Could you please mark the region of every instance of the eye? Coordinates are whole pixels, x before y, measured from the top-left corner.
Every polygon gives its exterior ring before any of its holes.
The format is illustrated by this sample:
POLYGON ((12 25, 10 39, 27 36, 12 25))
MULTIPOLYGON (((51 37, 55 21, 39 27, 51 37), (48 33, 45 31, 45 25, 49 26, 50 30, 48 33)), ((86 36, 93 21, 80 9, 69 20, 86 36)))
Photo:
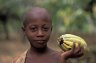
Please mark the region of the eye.
POLYGON ((43 29, 44 31, 48 31, 49 29, 49 27, 48 26, 44 26, 43 29))
POLYGON ((37 30, 37 27, 35 26, 31 26, 30 29, 33 33, 34 32, 37 30))

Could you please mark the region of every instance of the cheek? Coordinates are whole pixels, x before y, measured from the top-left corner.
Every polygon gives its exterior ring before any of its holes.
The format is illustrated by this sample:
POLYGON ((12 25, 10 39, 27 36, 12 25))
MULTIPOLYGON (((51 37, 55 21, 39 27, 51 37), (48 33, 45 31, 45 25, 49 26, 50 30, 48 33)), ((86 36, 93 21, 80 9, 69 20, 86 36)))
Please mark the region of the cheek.
POLYGON ((51 35, 52 30, 49 30, 47 34, 50 35, 51 35))
POLYGON ((28 39, 29 37, 29 39, 34 37, 35 36, 34 33, 33 33, 30 31, 26 31, 25 34, 28 39))
POLYGON ((47 35, 45 36, 50 37, 51 33, 51 31, 50 31, 45 34, 47 35))
POLYGON ((26 36, 29 42, 34 42, 34 35, 30 34, 26 34, 26 36))

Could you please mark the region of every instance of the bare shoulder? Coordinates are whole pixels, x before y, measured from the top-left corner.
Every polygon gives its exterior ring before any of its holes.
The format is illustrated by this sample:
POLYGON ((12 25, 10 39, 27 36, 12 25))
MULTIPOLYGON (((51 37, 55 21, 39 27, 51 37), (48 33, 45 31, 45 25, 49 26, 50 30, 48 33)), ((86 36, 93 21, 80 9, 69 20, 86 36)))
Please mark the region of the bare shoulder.
POLYGON ((59 57, 61 53, 61 51, 57 51, 52 49, 50 49, 50 54, 55 57, 59 57))

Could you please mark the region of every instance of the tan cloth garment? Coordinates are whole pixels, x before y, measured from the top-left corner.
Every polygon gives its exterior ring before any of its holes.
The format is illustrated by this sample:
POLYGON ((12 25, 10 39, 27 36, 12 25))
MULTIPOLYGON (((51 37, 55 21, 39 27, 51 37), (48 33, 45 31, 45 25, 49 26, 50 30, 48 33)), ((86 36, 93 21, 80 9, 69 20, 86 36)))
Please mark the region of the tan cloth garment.
POLYGON ((23 54, 13 60, 12 63, 24 63, 25 61, 27 51, 26 50, 23 54))

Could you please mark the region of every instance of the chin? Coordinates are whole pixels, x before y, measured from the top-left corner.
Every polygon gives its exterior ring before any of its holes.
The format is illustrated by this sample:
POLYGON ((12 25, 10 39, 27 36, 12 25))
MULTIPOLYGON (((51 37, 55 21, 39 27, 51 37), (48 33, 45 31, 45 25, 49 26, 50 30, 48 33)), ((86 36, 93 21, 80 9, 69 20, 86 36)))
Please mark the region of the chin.
POLYGON ((46 44, 45 46, 40 46, 34 48, 40 49, 44 49, 48 46, 46 44))
POLYGON ((43 46, 41 47, 35 47, 35 51, 40 52, 38 53, 42 53, 46 51, 47 47, 48 46, 43 46))

